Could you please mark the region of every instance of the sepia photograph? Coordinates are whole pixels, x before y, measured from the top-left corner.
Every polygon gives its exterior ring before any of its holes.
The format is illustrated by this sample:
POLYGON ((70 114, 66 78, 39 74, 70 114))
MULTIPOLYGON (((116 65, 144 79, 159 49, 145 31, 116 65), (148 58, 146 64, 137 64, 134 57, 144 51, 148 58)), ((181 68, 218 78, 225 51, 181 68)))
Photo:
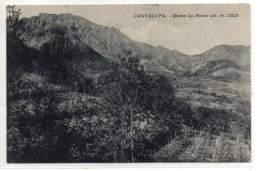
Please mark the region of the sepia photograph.
POLYGON ((6 143, 7 163, 167 163, 231 163, 251 163, 251 21, 249 4, 146 4, 58 5, 13 5, 6 5, 6 74, 7 86, 6 143))

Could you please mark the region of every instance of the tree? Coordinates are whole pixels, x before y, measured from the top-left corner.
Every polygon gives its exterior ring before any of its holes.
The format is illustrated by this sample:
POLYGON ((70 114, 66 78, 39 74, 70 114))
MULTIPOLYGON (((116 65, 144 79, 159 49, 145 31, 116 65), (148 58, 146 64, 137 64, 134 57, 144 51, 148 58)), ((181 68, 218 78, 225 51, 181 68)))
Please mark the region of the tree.
POLYGON ((138 150, 142 149, 146 149, 151 152, 150 147, 158 148, 169 134, 173 133, 183 121, 186 115, 191 114, 187 104, 186 106, 176 99, 174 94, 175 92, 170 83, 164 76, 160 76, 150 75, 145 73, 142 66, 137 58, 133 58, 121 58, 121 65, 115 64, 112 71, 101 76, 98 81, 99 87, 99 95, 104 100, 101 105, 103 105, 102 109, 105 109, 107 113, 112 113, 112 117, 117 117, 120 124, 121 157, 121 161, 129 161, 133 162, 137 161, 137 158, 143 158, 138 154, 138 150), (154 125, 153 129, 148 128, 146 129, 140 129, 137 124, 144 118, 149 126, 154 125), (145 144, 148 146, 141 148, 145 144))
POLYGON ((15 5, 8 5, 6 9, 7 11, 7 28, 8 32, 10 32, 14 31, 14 26, 18 23, 20 15, 21 15, 21 11, 19 8, 16 12, 15 5))

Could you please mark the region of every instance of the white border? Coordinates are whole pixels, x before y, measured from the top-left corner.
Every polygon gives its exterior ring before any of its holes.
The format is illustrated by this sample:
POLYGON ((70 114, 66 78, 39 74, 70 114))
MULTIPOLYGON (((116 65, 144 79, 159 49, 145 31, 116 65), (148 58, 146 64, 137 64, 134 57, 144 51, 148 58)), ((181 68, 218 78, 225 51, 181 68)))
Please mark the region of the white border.
POLYGON ((258 105, 260 86, 258 75, 260 73, 258 64, 260 64, 260 56, 257 50, 258 42, 257 38, 260 38, 259 31, 259 16, 260 9, 259 7, 260 1, 238 0, 162 0, 121 0, 73 0, 75 1, 67 0, 43 0, 39 1, 31 0, 0 0, 0 56, 0 61, 1 65, 0 70, 0 138, 0 167, 7 168, 149 168, 150 171, 153 168, 166 168, 173 167, 178 168, 182 167, 189 168, 207 168, 211 167, 224 169, 225 168, 233 168, 237 170, 241 170, 238 168, 251 169, 256 169, 260 170, 259 164, 260 164, 259 148, 260 144, 259 139, 257 136, 257 130, 259 130, 259 114, 260 116, 258 105), (24 5, 37 5, 80 4, 187 4, 185 3, 197 4, 204 3, 202 4, 215 3, 251 3, 251 25, 252 29, 251 34, 252 39, 251 43, 252 55, 251 53, 252 69, 252 112, 251 116, 252 124, 252 163, 148 163, 120 164, 47 164, 6 164, 6 54, 6 45, 5 16, 5 5, 11 4, 24 5))

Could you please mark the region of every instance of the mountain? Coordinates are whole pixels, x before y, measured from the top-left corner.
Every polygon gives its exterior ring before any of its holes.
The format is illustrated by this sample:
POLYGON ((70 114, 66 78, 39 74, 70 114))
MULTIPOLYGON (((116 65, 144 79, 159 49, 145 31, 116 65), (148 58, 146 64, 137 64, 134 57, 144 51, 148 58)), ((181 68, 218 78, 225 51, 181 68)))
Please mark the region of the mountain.
POLYGON ((235 46, 225 45, 219 45, 201 54, 195 55, 191 58, 194 58, 194 60, 191 66, 193 70, 192 71, 192 72, 196 72, 196 69, 199 68, 200 65, 205 65, 206 62, 207 64, 207 61, 229 60, 229 61, 239 65, 248 70, 250 69, 250 46, 243 46, 239 45, 235 46))
MULTIPOLYGON (((139 58, 144 67, 147 72, 175 75, 183 75, 183 73, 188 73, 204 75, 211 74, 218 68, 222 70, 226 68, 234 67, 236 64, 242 67, 236 67, 236 70, 250 70, 250 47, 242 46, 235 46, 223 45, 217 46, 201 54, 189 56, 182 53, 176 50, 170 50, 161 46, 156 46, 156 47, 143 43, 131 40, 129 37, 116 28, 99 25, 92 22, 82 17, 69 14, 62 14, 58 15, 52 14, 46 14, 44 13, 37 16, 21 19, 17 28, 17 34, 22 41, 28 46, 39 50, 47 44, 58 47, 52 51, 57 51, 64 56, 68 56, 68 51, 73 53, 69 55, 76 61, 77 61, 86 65, 79 67, 83 70, 87 68, 92 71, 97 66, 102 70, 102 67, 109 66, 108 63, 113 62, 120 62, 119 57, 135 57, 139 58), (59 47, 55 41, 58 37, 65 40, 61 40, 63 47, 59 47), (208 68, 208 72, 200 72, 204 68, 208 68), (215 64, 220 66, 218 67, 210 67, 215 64), (80 62, 82 60, 85 62, 80 62)), ((110 67, 106 67, 106 71, 110 67)), ((97 73, 102 71, 95 71, 97 73)))
POLYGON ((219 45, 201 54, 195 55, 190 57, 189 64, 190 69, 186 72, 199 76, 207 76, 219 78, 226 80, 248 80, 250 77, 250 46, 244 46, 238 45, 234 46, 226 45, 219 45))
POLYGON ((23 40, 26 45, 33 48, 40 49, 44 44, 49 42, 54 37, 58 35, 69 38, 70 42, 73 44, 83 43, 91 48, 101 55, 110 60, 118 62, 120 57, 138 57, 146 68, 150 68, 152 72, 155 67, 157 72, 158 68, 160 71, 169 70, 169 72, 179 72, 184 70, 179 63, 178 58, 187 56, 175 50, 172 51, 160 46, 154 47, 144 43, 133 41, 118 29, 111 27, 102 26, 94 23, 82 17, 65 14, 56 15, 52 14, 41 14, 38 16, 21 19, 19 24, 17 33, 20 39, 23 40))

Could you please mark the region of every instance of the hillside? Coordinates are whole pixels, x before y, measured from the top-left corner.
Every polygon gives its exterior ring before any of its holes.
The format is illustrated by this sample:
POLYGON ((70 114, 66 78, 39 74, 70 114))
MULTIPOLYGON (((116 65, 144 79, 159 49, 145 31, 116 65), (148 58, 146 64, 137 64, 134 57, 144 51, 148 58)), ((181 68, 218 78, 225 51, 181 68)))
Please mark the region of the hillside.
POLYGON ((250 62, 250 47, 222 45, 213 48, 201 54, 191 56, 183 54, 176 50, 170 50, 161 46, 154 46, 134 41, 117 29, 96 24, 82 17, 65 14, 56 15, 52 14, 41 14, 37 16, 18 20, 8 27, 7 42, 7 163, 95 163, 162 162, 250 162, 251 143, 250 62))

